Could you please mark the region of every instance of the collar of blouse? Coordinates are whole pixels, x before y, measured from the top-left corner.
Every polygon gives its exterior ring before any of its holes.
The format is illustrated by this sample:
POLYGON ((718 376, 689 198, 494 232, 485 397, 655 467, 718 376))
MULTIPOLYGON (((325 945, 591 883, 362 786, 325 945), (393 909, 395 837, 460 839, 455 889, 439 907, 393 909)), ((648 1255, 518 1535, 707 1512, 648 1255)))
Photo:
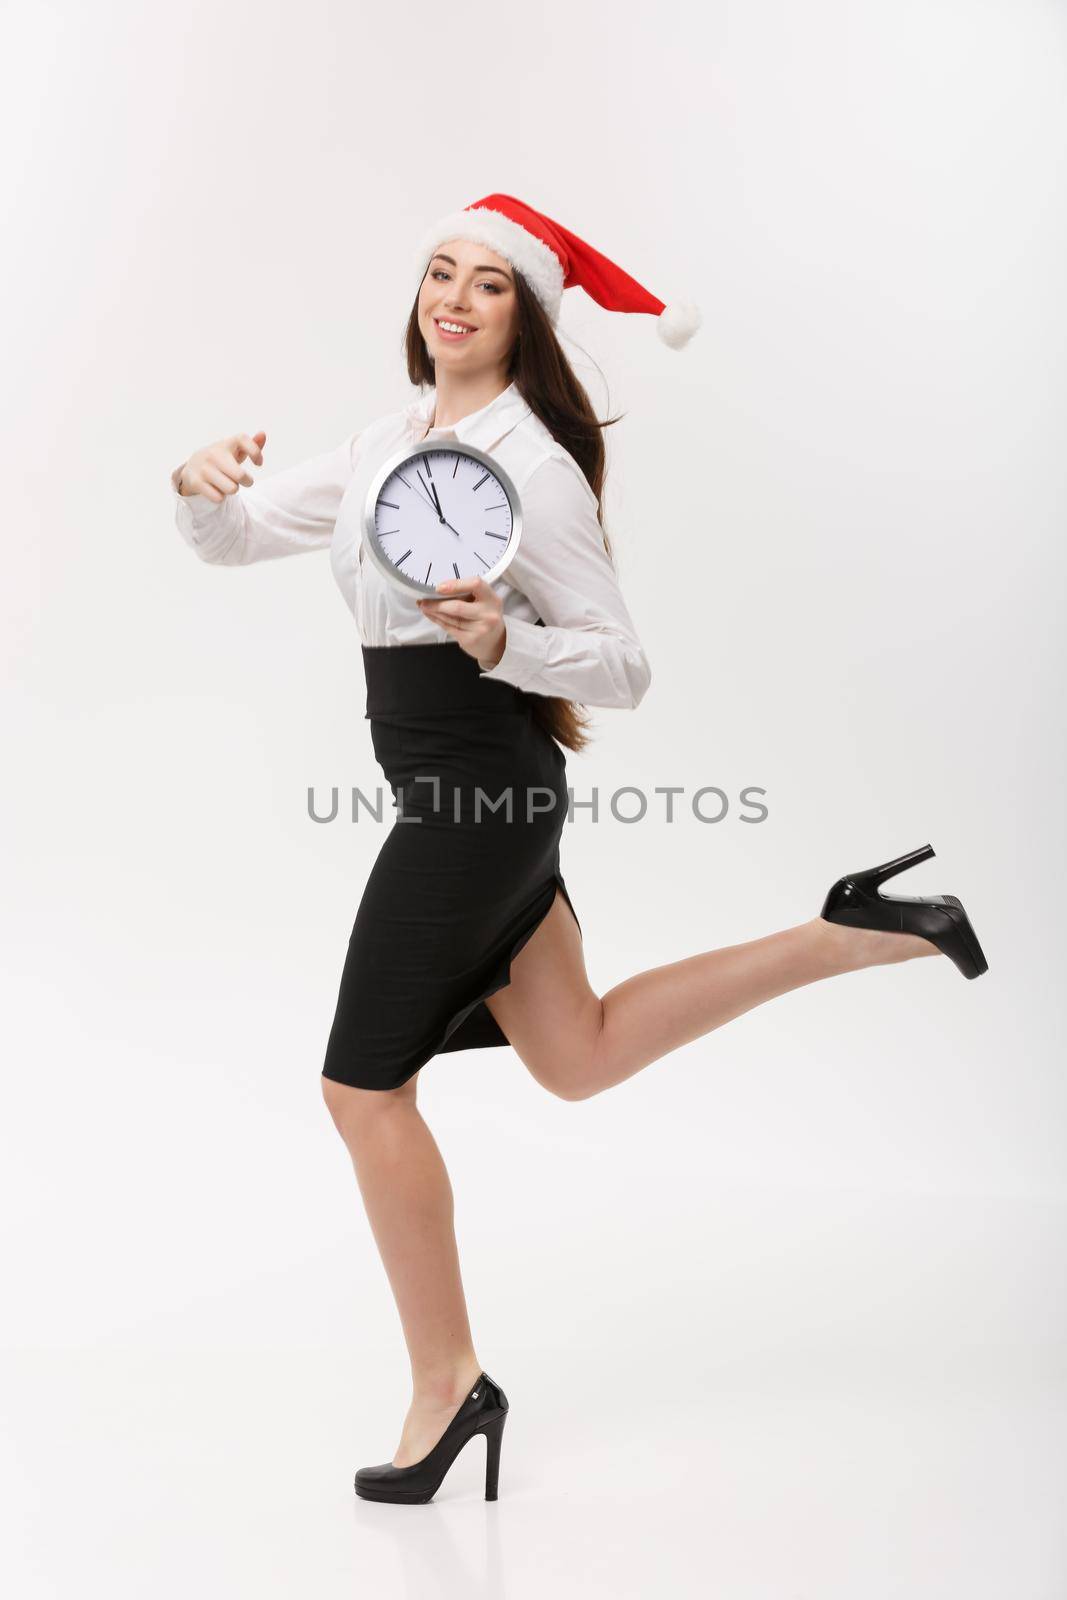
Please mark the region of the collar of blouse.
POLYGON ((514 381, 509 386, 484 407, 460 419, 448 428, 428 428, 436 403, 436 389, 432 389, 405 408, 410 431, 416 442, 426 438, 453 439, 487 452, 526 417, 533 414, 514 381))

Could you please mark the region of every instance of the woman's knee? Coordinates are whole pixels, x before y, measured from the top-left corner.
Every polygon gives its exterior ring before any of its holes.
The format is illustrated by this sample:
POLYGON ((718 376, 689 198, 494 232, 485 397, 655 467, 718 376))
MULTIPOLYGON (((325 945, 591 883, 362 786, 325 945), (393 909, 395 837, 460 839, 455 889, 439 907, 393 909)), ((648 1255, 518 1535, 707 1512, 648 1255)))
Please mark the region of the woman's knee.
POLYGON ((403 1084, 392 1089, 365 1089, 344 1084, 323 1075, 321 1079, 323 1098, 338 1131, 346 1143, 357 1137, 383 1115, 390 1115, 398 1109, 416 1104, 418 1072, 403 1084))
POLYGON ((539 1079, 541 1086, 556 1097, 568 1102, 577 1102, 591 1097, 596 1090, 579 1078, 570 1078, 555 1075, 549 1080, 539 1079))
POLYGON ((603 1000, 591 991, 588 1003, 581 1013, 572 1019, 564 1046, 540 1052, 537 1062, 527 1062, 528 1068, 541 1086, 557 1097, 570 1102, 585 1100, 598 1093, 604 1077, 603 1054, 606 1047, 604 1031, 605 1014, 603 1000))
POLYGON ((596 1093, 596 1076, 591 1055, 587 1050, 575 1051, 524 1063, 531 1075, 542 1088, 556 1097, 569 1102, 584 1100, 596 1093))

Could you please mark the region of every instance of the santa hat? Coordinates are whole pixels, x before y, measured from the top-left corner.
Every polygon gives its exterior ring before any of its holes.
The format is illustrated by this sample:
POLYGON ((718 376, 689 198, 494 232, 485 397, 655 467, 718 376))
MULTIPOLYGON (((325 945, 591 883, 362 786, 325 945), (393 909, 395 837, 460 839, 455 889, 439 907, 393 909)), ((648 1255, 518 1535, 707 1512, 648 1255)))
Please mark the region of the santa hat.
POLYGON ((702 324, 699 308, 687 300, 665 304, 601 253, 566 228, 510 195, 494 193, 463 209, 446 215, 424 233, 419 246, 419 266, 422 271, 429 257, 448 239, 462 238, 485 245, 521 273, 555 327, 564 290, 579 284, 594 301, 610 311, 646 313, 656 317, 659 336, 670 348, 681 349, 702 324))

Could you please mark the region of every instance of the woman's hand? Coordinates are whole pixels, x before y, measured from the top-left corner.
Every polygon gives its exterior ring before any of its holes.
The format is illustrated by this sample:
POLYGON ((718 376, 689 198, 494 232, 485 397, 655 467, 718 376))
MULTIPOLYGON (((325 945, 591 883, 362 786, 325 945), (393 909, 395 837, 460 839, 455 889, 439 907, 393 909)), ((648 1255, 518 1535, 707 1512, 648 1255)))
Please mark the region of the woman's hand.
POLYGON ((183 467, 179 481, 179 493, 184 497, 199 494, 216 503, 233 494, 242 486, 251 486, 254 481, 250 473, 240 465, 249 458, 258 466, 263 465, 263 447, 267 436, 264 431, 252 435, 242 433, 211 444, 193 453, 183 467))
POLYGON ((439 600, 419 599, 417 603, 420 610, 452 635, 464 650, 488 671, 498 663, 503 653, 506 640, 506 629, 501 598, 480 576, 469 579, 449 579, 435 586, 445 596, 457 596, 439 600))

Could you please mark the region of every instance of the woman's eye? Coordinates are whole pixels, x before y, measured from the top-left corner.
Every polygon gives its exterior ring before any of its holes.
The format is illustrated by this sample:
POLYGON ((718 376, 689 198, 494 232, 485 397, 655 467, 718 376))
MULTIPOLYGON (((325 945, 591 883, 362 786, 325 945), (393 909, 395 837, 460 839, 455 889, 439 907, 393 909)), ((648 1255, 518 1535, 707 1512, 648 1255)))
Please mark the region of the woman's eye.
MULTIPOLYGON (((478 287, 491 289, 494 294, 498 294, 502 292, 499 286, 489 280, 486 280, 476 286, 478 287)), ((435 269, 431 275, 434 278, 449 276, 445 269, 435 269)))

